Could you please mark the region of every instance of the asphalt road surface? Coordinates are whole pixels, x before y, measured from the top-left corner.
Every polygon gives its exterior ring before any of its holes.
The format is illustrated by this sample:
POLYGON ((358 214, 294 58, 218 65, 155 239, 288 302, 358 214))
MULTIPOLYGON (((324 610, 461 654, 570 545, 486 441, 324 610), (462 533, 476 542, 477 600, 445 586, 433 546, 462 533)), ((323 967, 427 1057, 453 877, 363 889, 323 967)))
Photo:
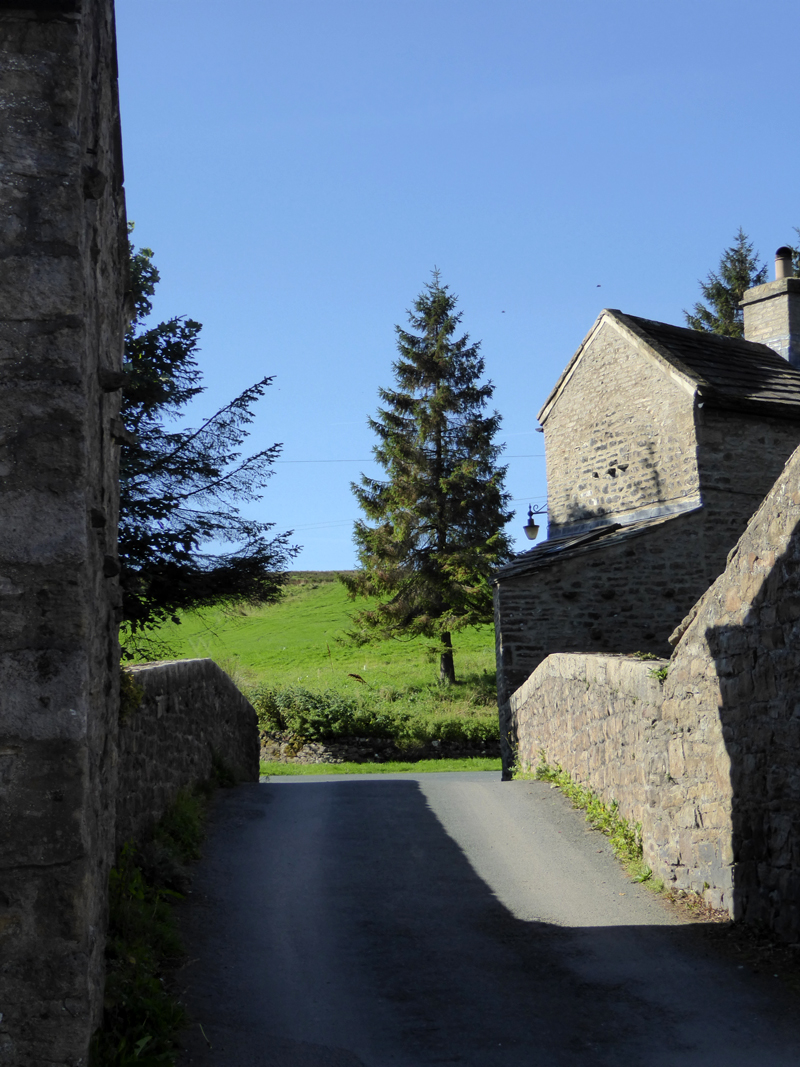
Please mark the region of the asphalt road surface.
POLYGON ((494 773, 279 778, 221 793, 183 922, 191 961, 180 974, 193 1021, 186 1033, 181 1067, 421 1067, 437 1064, 503 1067, 800 1067, 800 1030, 796 1003, 773 976, 753 973, 714 953, 696 924, 688 924, 647 890, 626 880, 607 843, 557 791, 540 782, 501 783, 494 773))

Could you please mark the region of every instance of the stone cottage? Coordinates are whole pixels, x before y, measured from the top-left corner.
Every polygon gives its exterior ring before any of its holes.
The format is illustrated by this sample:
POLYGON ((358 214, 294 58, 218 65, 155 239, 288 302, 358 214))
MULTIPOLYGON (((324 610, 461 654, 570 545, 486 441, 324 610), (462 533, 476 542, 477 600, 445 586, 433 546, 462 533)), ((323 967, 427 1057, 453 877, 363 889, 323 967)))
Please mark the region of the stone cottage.
POLYGON ((776 257, 776 280, 749 290, 744 298, 745 338, 732 340, 604 309, 537 415, 544 432, 548 482, 548 539, 516 557, 496 573, 494 598, 501 733, 513 741, 515 726, 510 720, 509 697, 551 652, 647 652, 668 656, 670 634, 725 567, 727 556, 800 441, 800 279, 791 277, 791 251, 782 247, 776 257))

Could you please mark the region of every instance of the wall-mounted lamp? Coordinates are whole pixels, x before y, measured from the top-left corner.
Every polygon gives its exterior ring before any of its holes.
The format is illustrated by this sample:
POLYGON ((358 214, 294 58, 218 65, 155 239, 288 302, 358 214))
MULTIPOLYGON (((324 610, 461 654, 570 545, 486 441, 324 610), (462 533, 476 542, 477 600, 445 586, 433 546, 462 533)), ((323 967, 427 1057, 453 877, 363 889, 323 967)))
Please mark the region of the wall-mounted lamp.
POLYGON ((545 505, 534 507, 529 506, 528 513, 528 521, 524 527, 525 533, 528 539, 535 540, 538 534, 540 526, 534 520, 534 516, 546 514, 547 509, 545 505))

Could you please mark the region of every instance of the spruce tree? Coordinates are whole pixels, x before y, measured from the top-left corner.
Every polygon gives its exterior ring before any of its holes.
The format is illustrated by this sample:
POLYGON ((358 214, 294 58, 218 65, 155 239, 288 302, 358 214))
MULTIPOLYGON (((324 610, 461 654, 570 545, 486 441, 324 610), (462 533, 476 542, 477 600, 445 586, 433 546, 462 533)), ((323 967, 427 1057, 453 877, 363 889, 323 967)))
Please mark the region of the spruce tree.
POLYGON ((395 388, 378 391, 384 405, 369 423, 379 441, 372 451, 386 473, 385 481, 364 476, 351 486, 368 521, 357 521, 354 533, 361 568, 354 575, 342 577, 351 597, 374 597, 378 602, 356 614, 350 636, 361 643, 388 637, 424 637, 432 639, 429 649, 440 657, 440 681, 454 683, 452 632, 492 620, 492 596, 488 578, 493 568, 511 556, 510 541, 503 528, 512 516, 506 509, 510 498, 503 488, 506 468, 496 464, 504 446, 493 443, 501 420, 498 412, 484 413, 493 392, 492 382, 481 383, 485 362, 466 334, 454 337, 462 315, 456 312, 457 299, 435 272, 409 312, 410 330, 396 327, 399 358, 394 362, 395 388))
POLYGON ((691 329, 732 337, 743 337, 743 312, 739 305, 746 290, 767 281, 767 266, 759 263, 759 259, 746 235, 740 227, 736 236, 735 243, 722 254, 718 272, 710 271, 706 282, 699 282, 702 294, 708 305, 698 301, 691 312, 683 311, 687 323, 691 329))

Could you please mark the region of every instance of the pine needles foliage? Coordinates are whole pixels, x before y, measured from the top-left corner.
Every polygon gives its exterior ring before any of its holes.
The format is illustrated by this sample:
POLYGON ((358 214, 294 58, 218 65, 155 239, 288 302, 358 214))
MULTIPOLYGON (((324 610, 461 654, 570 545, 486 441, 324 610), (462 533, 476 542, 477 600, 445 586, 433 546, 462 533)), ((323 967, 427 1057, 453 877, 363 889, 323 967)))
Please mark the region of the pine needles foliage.
POLYGON ((197 359, 201 323, 179 316, 151 326, 152 299, 159 277, 151 249, 129 245, 133 317, 125 338, 125 378, 120 412, 128 435, 121 449, 119 547, 123 601, 123 645, 128 659, 138 651, 156 659, 163 651, 148 633, 168 619, 178 624, 181 610, 224 604, 268 604, 280 599, 287 576, 284 569, 299 550, 289 543, 289 533, 273 535, 273 524, 245 517, 239 505, 261 499, 282 446, 277 443, 246 457, 241 452, 254 418, 253 408, 273 380, 268 376, 253 384, 196 427, 175 426, 186 414, 187 406, 204 391, 197 359))
POLYGON ((454 683, 452 633, 492 619, 491 571, 511 556, 510 539, 503 529, 511 517, 504 485, 506 468, 497 464, 504 446, 493 443, 501 421, 498 413, 484 410, 493 394, 492 382, 482 382, 485 366, 479 343, 471 344, 468 335, 455 336, 462 314, 456 311, 457 300, 434 269, 432 280, 416 299, 409 315, 410 330, 396 327, 399 357, 394 363, 395 387, 379 390, 383 405, 369 424, 379 441, 372 452, 386 473, 384 480, 365 476, 351 487, 366 518, 356 523, 354 536, 361 568, 354 574, 341 576, 351 598, 374 597, 378 602, 356 613, 348 636, 358 644, 391 637, 428 637, 430 654, 440 656, 440 681, 454 683))
POLYGON ((705 282, 699 282, 703 298, 708 303, 696 302, 691 312, 683 311, 688 327, 696 330, 731 337, 743 337, 744 331, 743 311, 739 305, 746 290, 767 282, 767 266, 759 262, 759 257, 740 226, 733 245, 724 251, 717 271, 710 271, 705 282))

